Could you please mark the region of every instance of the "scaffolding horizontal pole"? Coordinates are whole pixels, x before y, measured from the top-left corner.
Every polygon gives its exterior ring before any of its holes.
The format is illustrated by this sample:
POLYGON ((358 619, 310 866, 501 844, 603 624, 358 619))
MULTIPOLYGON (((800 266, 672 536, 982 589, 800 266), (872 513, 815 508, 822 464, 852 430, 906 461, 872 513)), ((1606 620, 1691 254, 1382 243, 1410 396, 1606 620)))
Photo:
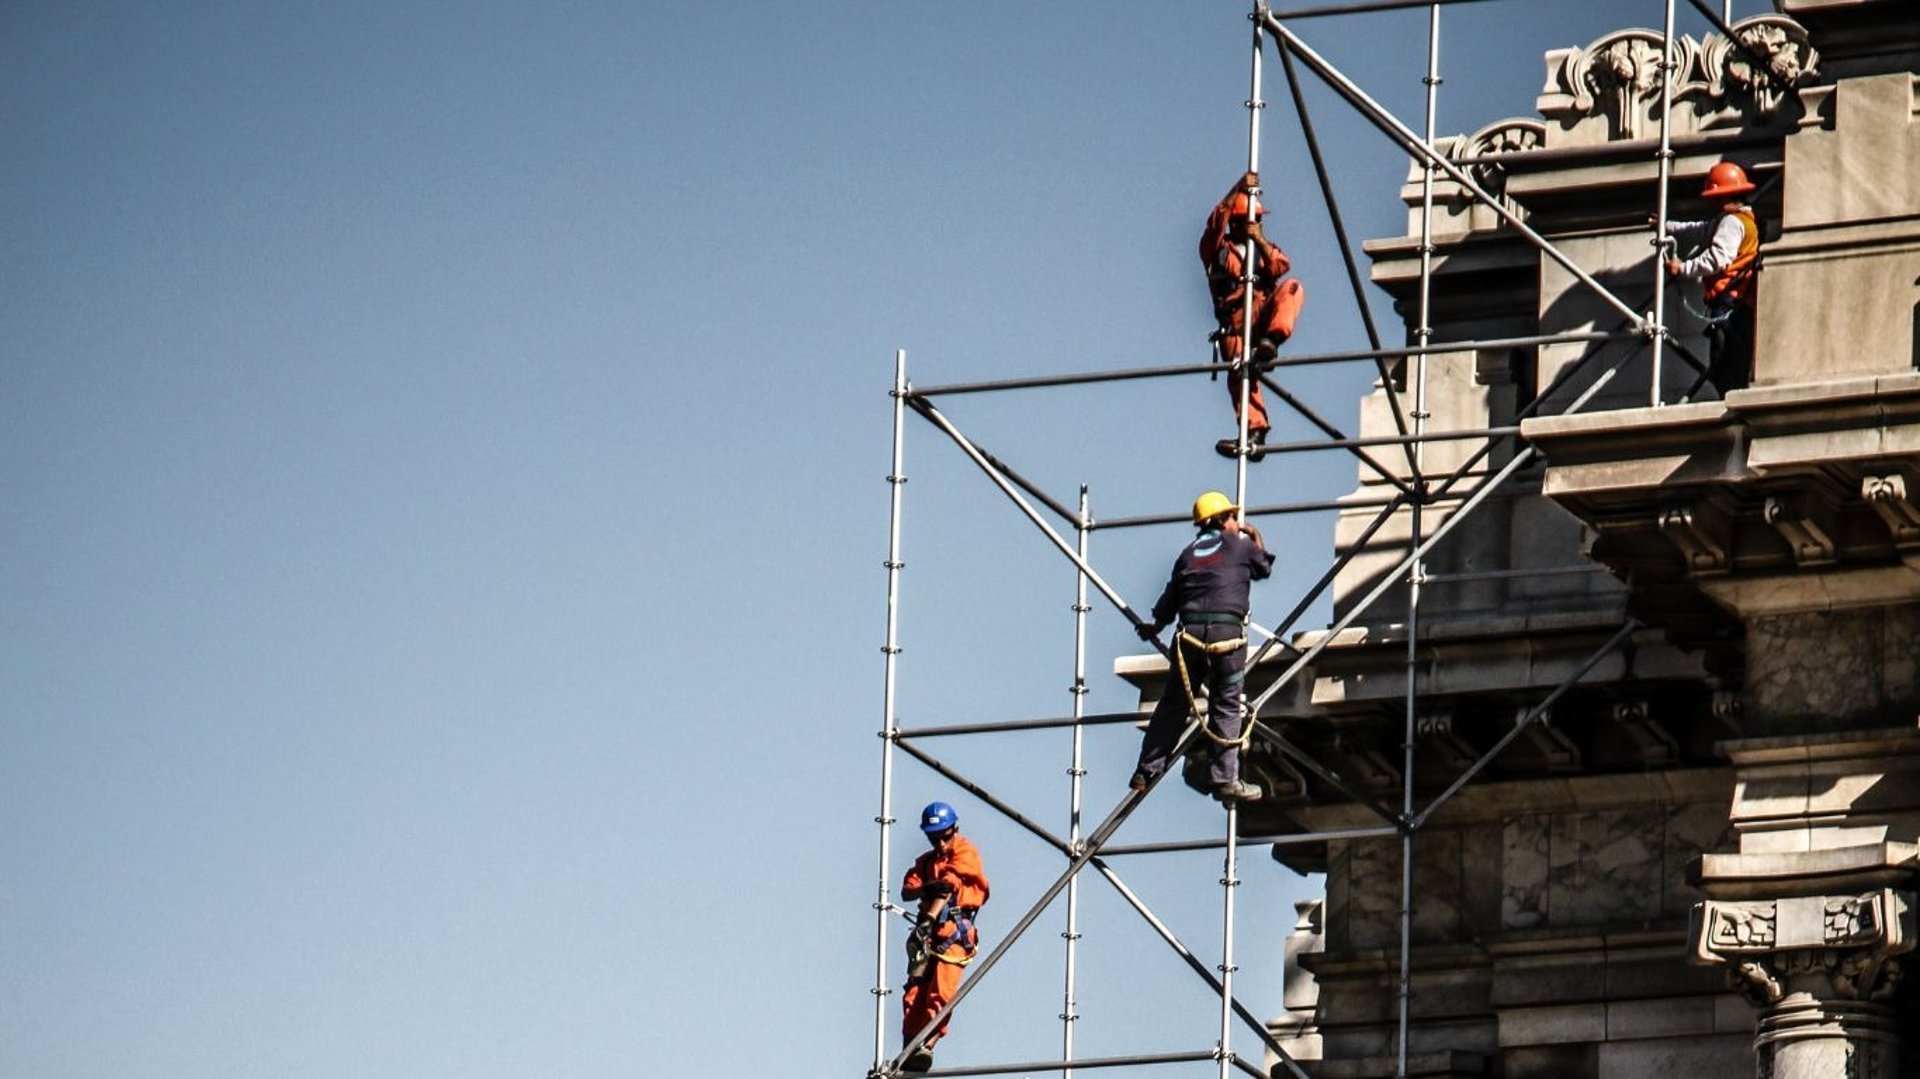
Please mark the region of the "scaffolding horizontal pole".
POLYGON ((1381 359, 1393 359, 1476 351, 1532 347, 1551 344, 1588 342, 1645 337, 1639 331, 1572 331, 1560 333, 1529 335, 1516 337, 1435 342, 1425 346, 1409 346, 1396 348, 1358 350, 1285 357, 1260 362, 1257 366, 1262 371, 1285 367, 1381 359))
POLYGON ((1090 1070, 1120 1067, 1188 1063, 1217 1060, 1217 1054, 1213 1049, 1172 1053, 1148 1054, 1052 1061, 1038 1061, 1010 1064, 994 1064, 935 1069, 922 1073, 928 1077, 1000 1075, 1027 1072, 1071 1070, 1090 1070))
POLYGON ((1594 564, 1583 564, 1548 567, 1426 575, 1422 583, 1434 584, 1534 578, 1563 575, 1581 575, 1606 572, 1605 567, 1594 564))
MULTIPOLYGON (((1438 342, 1423 346, 1345 351, 1285 357, 1259 363, 1259 369, 1398 358, 1485 349, 1529 347, 1537 345, 1619 339, 1644 336, 1637 332, 1582 331, 1506 338, 1438 342)), ((1216 373, 1223 365, 1210 362, 1203 364, 1174 365, 947 384, 909 389, 909 402, 955 395, 1216 373)))
POLYGON ((1043 388, 1096 383, 1172 377, 1217 371, 1221 365, 1211 361, 1203 364, 1189 364, 1102 371, 940 385, 913 389, 910 395, 920 397, 949 396, 1009 390, 1043 388))
POLYGON ((1271 1079, 1268 1072, 1256 1067, 1249 1061, 1233 1053, 1228 1059, 1233 1066, 1254 1079, 1271 1079))
MULTIPOLYGON (((1243 517, 1270 516, 1353 508, 1357 509, 1378 508, 1393 504, 1397 500, 1391 499, 1354 500, 1350 499, 1331 499, 1309 502, 1278 504, 1245 508, 1243 517)), ((1190 514, 1179 513, 1114 518, 1092 522, 1089 527, 1095 530, 1138 527, 1171 524, 1191 524, 1190 514)))
POLYGON ((921 728, 900 728, 896 735, 901 739, 922 739, 958 735, 1055 729, 1143 722, 1147 717, 1146 713, 1136 712, 1088 714, 1079 718, 1067 717, 949 725, 921 728))
POLYGON ((1304 440, 1296 442, 1267 444, 1264 448, 1266 453, 1292 453, 1334 449, 1400 444, 1470 440, 1510 436, 1521 431, 1517 425, 1479 429, 1472 429, 1404 436, 1371 436, 1359 438, 1304 440))
MULTIPOLYGON (((1239 837, 1238 846, 1266 845, 1273 846, 1303 845, 1309 843, 1398 836, 1401 830, 1392 826, 1320 832, 1303 833, 1293 832, 1239 837)), ((1225 840, 1221 838, 1110 846, 1104 849, 1103 856, 1114 856, 1219 850, 1225 847, 1225 840)))
POLYGON ((1273 18, 1284 20, 1296 20, 1417 8, 1425 8, 1439 4, 1486 2, 1488 0, 1357 0, 1351 3, 1327 5, 1271 13, 1273 18))

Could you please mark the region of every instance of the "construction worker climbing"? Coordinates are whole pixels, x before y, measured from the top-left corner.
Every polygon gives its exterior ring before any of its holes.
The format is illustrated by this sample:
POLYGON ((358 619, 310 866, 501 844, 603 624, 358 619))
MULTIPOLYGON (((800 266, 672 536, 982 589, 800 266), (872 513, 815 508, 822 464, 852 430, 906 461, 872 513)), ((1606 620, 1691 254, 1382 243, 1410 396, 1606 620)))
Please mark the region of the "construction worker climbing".
POLYGON ((1759 232, 1752 209, 1741 198, 1756 190, 1739 164, 1724 160, 1711 168, 1701 196, 1715 204, 1715 216, 1707 220, 1668 221, 1667 232, 1682 249, 1695 253, 1685 260, 1668 255, 1665 268, 1672 277, 1701 280, 1710 353, 1708 377, 1721 393, 1747 386, 1751 378, 1755 336, 1755 299, 1759 261, 1759 232))
MULTIPOLYGON (((1212 335, 1220 357, 1229 367, 1228 388, 1238 420, 1241 388, 1248 366, 1241 363, 1247 324, 1246 290, 1251 277, 1253 362, 1269 361, 1292 333, 1304 299, 1304 287, 1295 279, 1282 280, 1292 265, 1284 252, 1264 236, 1261 221, 1265 211, 1259 200, 1257 172, 1246 172, 1209 214, 1199 245, 1218 328, 1212 335), (1248 273, 1247 258, 1249 242, 1253 248, 1253 273, 1248 273)), ((1256 377, 1248 390, 1247 420, 1249 460, 1262 460, 1269 425, 1260 384, 1256 377)), ((1218 441, 1215 451, 1230 458, 1238 454, 1238 437, 1218 441)))
POLYGON ((1257 529, 1241 520, 1238 507, 1222 492, 1208 491, 1195 500, 1192 517, 1200 533, 1177 557, 1169 581, 1152 610, 1154 622, 1137 627, 1142 639, 1151 639, 1177 617, 1181 626, 1174 651, 1175 667, 1148 724, 1130 787, 1142 791, 1164 768, 1189 719, 1199 711, 1199 689, 1205 686, 1208 717, 1206 733, 1213 745, 1210 775, 1214 796, 1225 802, 1259 800, 1261 789, 1239 779, 1239 750, 1243 742, 1245 635, 1251 581, 1268 578, 1274 561, 1257 529))
MULTIPOLYGON (((918 918, 908 941, 908 976, 903 997, 903 1043, 915 1038, 958 991, 965 965, 978 953, 978 935, 973 922, 989 897, 989 886, 977 848, 957 831, 958 815, 950 804, 936 800, 923 808, 919 823, 932 849, 918 857, 906 873, 901 890, 902 899, 919 902, 918 918)), ((932 1050, 948 1031, 945 1019, 902 1064, 906 1071, 926 1071, 932 1066, 932 1050)))

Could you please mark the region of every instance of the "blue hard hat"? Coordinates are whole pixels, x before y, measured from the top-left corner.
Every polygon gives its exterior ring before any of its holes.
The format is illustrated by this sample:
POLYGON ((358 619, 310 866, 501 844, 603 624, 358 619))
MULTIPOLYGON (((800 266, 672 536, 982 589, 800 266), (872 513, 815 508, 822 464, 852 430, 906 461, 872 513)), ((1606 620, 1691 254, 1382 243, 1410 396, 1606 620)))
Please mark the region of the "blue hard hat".
POLYGON ((920 817, 920 825, 923 832, 931 835, 956 827, 958 822, 958 815, 952 806, 942 801, 936 801, 928 804, 922 811, 920 817))

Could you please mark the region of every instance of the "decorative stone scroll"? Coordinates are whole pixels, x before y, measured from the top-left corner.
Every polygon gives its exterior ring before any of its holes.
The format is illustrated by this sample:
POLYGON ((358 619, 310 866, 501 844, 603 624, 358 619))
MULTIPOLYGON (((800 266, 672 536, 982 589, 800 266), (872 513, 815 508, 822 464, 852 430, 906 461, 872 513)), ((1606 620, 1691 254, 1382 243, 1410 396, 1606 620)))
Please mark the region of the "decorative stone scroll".
POLYGON ((1547 54, 1547 78, 1538 103, 1542 115, 1568 129, 1603 123, 1606 130, 1573 141, 1586 143, 1651 137, 1657 130, 1663 66, 1673 74, 1674 118, 1680 131, 1697 131, 1779 119, 1798 89, 1817 77, 1819 57, 1803 27, 1785 16, 1761 15, 1740 21, 1732 28, 1745 49, 1737 48, 1726 37, 1712 33, 1697 41, 1687 36, 1675 37, 1663 56, 1661 33, 1643 29, 1624 30, 1602 37, 1585 47, 1553 50, 1547 54))
POLYGON ((1452 157, 1456 160, 1466 159, 1472 161, 1467 171, 1481 187, 1500 200, 1505 209, 1517 215, 1524 215, 1525 209, 1505 195, 1506 171, 1499 163, 1477 160, 1492 155, 1524 152, 1544 147, 1546 139, 1546 125, 1540 121, 1527 119, 1507 119, 1485 127, 1471 136, 1454 144, 1452 157))

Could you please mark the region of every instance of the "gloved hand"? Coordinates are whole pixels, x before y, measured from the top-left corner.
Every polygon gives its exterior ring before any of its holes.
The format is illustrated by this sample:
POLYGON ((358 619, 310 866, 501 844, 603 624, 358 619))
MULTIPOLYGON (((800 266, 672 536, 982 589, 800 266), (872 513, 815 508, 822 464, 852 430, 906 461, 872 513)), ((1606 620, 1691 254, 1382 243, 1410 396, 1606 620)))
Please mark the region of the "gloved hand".
POLYGON ((1142 641, 1150 641, 1156 639, 1162 627, 1159 623, 1147 623, 1143 622, 1136 625, 1136 633, 1142 641))

